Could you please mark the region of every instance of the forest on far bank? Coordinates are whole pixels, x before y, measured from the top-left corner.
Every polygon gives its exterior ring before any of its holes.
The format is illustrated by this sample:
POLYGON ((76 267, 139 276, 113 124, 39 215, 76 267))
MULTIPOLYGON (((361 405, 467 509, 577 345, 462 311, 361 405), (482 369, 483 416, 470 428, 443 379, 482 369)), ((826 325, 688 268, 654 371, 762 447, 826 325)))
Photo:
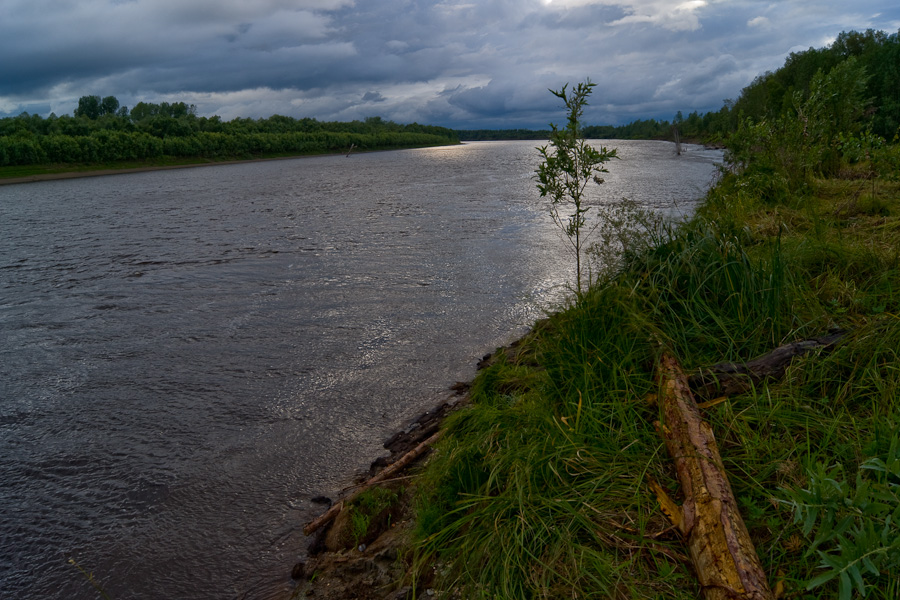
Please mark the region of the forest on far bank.
POLYGON ((323 122, 310 118, 299 119, 278 115, 263 119, 238 118, 225 122, 219 117, 198 117, 194 106, 182 102, 157 104, 140 102, 131 110, 121 106, 115 97, 83 96, 73 115, 43 117, 25 113, 15 117, 0 119, 0 167, 54 164, 96 164, 171 158, 236 159, 283 155, 347 152, 351 149, 372 150, 452 144, 458 143, 457 134, 452 129, 415 123, 402 125, 376 117, 350 122, 323 122))

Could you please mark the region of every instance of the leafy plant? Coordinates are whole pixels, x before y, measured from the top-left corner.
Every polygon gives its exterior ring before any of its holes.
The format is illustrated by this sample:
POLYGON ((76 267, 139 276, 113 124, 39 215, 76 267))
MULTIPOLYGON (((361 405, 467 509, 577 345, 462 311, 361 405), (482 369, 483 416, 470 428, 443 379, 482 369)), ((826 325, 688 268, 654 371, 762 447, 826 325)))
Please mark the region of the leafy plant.
POLYGON ((354 539, 354 546, 358 545, 363 542, 370 532, 375 521, 381 519, 386 511, 395 506, 399 500, 399 495, 398 491, 376 486, 363 492, 352 502, 350 515, 351 521, 351 534, 354 539))
POLYGON ((598 184, 603 182, 599 175, 608 171, 602 165, 616 156, 616 150, 602 147, 598 150, 587 143, 582 134, 580 121, 589 96, 596 85, 588 79, 568 91, 568 83, 559 91, 549 90, 563 101, 568 111, 567 125, 561 129, 552 123, 549 144, 538 148, 543 161, 535 172, 541 197, 549 196, 551 201, 551 215, 554 221, 566 234, 576 259, 576 292, 580 298, 582 294, 582 259, 587 233, 583 231, 587 222, 586 216, 591 207, 586 204, 586 188, 592 181, 598 184))
POLYGON ((866 596, 873 579, 885 578, 884 574, 894 573, 895 578, 900 565, 900 427, 894 425, 888 435, 890 441, 885 457, 870 458, 860 465, 854 486, 847 482, 840 465, 827 468, 820 462, 809 474, 809 489, 784 490, 793 509, 795 523, 802 524, 802 533, 812 540, 806 556, 818 555, 822 572, 808 581, 806 590, 813 590, 837 578, 840 600, 849 600, 855 588, 862 597, 866 596))
POLYGON ((597 266, 596 276, 611 278, 623 267, 649 249, 664 242, 671 234, 671 228, 658 213, 642 207, 632 200, 624 199, 618 202, 605 204, 597 207, 597 221, 593 233, 593 241, 586 247, 587 255, 592 258, 597 266))

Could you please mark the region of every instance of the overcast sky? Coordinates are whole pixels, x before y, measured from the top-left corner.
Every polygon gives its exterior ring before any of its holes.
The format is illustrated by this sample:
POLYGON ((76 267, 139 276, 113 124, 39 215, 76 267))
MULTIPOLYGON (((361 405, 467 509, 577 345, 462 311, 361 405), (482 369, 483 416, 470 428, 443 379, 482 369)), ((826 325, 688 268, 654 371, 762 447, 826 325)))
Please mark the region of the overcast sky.
POLYGON ((637 118, 671 119, 676 112, 719 110, 725 98, 734 98, 757 74, 780 67, 790 52, 827 45, 842 31, 872 28, 894 33, 900 29, 899 0, 673 0, 0 0, 0 116, 34 113, 72 114, 80 95, 112 95, 131 108, 137 101, 193 103, 201 116, 219 115, 224 119, 284 115, 343 121, 377 116, 403 123, 416 122, 460 128, 544 128, 549 121, 562 122, 560 102, 546 90, 590 78, 597 83, 586 122, 593 124, 625 124, 637 118))

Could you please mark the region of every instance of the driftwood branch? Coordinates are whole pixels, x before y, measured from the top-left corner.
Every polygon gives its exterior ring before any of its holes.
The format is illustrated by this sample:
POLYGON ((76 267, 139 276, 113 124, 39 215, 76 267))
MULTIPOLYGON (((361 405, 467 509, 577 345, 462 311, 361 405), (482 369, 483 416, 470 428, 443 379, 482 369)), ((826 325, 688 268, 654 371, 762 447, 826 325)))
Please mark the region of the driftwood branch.
POLYGON ((684 535, 702 590, 705 600, 773 600, 773 596, 746 527, 739 513, 711 427, 701 418, 686 377, 676 359, 668 354, 663 354, 658 367, 664 423, 656 425, 674 462, 685 498, 680 511, 670 500, 668 512, 684 535))
POLYGON ((438 431, 422 442, 390 465, 358 487, 351 493, 330 507, 325 513, 308 524, 304 529, 304 535, 309 536, 338 515, 346 503, 350 502, 365 490, 397 473, 414 461, 433 445, 441 437, 441 431, 438 431))
POLYGON ((824 336, 795 342, 781 346, 762 356, 745 363, 720 363, 707 368, 702 368, 688 379, 690 388, 698 398, 709 399, 740 394, 767 379, 780 379, 784 374, 787 367, 794 358, 816 349, 831 349, 849 332, 837 331, 824 336))

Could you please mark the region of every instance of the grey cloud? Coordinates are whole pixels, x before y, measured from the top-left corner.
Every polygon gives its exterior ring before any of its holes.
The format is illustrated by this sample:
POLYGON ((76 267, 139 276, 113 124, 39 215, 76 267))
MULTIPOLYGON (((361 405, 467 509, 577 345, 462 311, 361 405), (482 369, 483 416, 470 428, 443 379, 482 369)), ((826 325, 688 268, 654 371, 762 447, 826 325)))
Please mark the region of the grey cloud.
POLYGON ((363 95, 362 100, 363 103, 377 103, 384 102, 387 100, 381 93, 372 91, 368 91, 363 95))
POLYGON ((526 22, 550 30, 558 29, 572 31, 597 28, 611 24, 625 17, 626 13, 621 6, 597 4, 578 6, 562 11, 546 11, 533 13, 526 22))
POLYGON ((492 2, 417 0, 370 2, 346 0, 144 0, 131 2, 35 0, 6 0, 0 28, 0 52, 13 59, 0 62, 0 113, 17 114, 22 107, 74 106, 82 94, 115 95, 126 102, 184 99, 195 102, 205 114, 259 117, 276 113, 327 119, 367 117, 376 102, 382 116, 399 122, 420 121, 458 127, 542 127, 560 120, 562 108, 546 90, 590 77, 598 84, 587 117, 616 125, 637 118, 670 118, 676 111, 717 110, 724 98, 736 96, 758 72, 779 67, 791 48, 817 46, 843 29, 871 27, 894 30, 900 17, 900 10, 888 0, 864 0, 848 10, 840 0, 814 0, 801 11, 791 3, 760 4, 751 0, 711 1, 672 21, 670 3, 657 0, 496 0, 492 2), (769 27, 753 27, 747 24, 758 16, 768 19, 769 27), (697 30, 678 29, 695 18, 697 30), (628 15, 640 15, 641 22, 623 22, 628 15))
POLYGON ((559 106, 561 101, 548 92, 548 89, 560 87, 553 81, 544 81, 544 86, 537 80, 533 86, 523 86, 521 81, 514 80, 493 80, 484 86, 460 89, 449 95, 447 103, 477 117, 500 117, 507 116, 518 117, 521 113, 542 112, 550 112, 559 106))

